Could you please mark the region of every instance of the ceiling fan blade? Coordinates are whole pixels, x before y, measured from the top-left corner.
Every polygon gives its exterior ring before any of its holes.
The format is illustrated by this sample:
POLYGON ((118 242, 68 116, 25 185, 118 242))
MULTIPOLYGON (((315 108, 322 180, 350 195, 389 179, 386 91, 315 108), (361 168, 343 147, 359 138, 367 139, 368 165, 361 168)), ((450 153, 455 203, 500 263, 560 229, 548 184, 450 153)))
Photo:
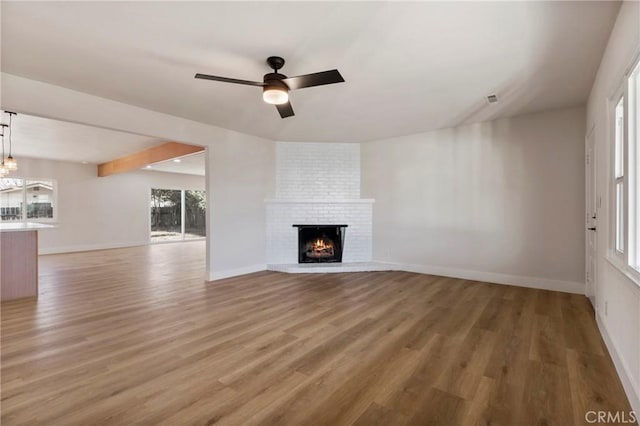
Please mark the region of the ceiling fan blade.
POLYGON ((266 84, 262 82, 257 82, 238 79, 222 77, 210 75, 202 74, 199 73, 195 75, 195 79, 203 79, 231 83, 262 87, 266 84))
POLYGON ((286 78, 282 80, 291 90, 317 86, 338 83, 344 82, 345 81, 337 69, 327 71, 304 75, 286 78))
POLYGON ((282 119, 289 117, 294 116, 294 114, 291 103, 287 101, 287 103, 275 105, 282 119))

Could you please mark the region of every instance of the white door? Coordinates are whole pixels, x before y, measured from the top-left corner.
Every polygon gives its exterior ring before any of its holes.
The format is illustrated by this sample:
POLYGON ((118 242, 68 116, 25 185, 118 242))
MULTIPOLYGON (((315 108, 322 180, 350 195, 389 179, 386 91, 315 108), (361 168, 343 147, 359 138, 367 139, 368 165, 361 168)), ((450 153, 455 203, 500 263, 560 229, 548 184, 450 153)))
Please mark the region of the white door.
POLYGON ((597 239, 597 203, 598 205, 596 186, 596 165, 594 127, 592 127, 587 136, 586 145, 586 165, 585 169, 586 187, 586 240, 586 257, 585 261, 586 267, 585 275, 586 281, 586 295, 595 307, 596 279, 597 239))

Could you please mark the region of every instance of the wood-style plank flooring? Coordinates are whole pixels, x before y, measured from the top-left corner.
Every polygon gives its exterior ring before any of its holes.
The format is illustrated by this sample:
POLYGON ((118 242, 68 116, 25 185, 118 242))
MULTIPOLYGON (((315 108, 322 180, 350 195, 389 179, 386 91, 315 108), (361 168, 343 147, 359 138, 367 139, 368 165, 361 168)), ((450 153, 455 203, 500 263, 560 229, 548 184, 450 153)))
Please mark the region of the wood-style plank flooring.
POLYGON ((40 257, 40 299, 2 303, 1 319, 1 425, 29 424, 56 425, 144 424, 311 425, 582 425, 587 410, 627 411, 631 410, 595 324, 589 302, 582 296, 402 272, 290 275, 268 271, 205 284, 204 280, 204 242, 194 242, 40 257))

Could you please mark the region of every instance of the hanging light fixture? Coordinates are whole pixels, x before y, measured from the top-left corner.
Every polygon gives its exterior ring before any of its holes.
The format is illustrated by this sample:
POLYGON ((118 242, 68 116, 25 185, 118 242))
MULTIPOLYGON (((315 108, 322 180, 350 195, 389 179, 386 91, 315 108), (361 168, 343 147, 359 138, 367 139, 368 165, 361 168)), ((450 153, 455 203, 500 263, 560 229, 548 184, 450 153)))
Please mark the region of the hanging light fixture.
POLYGON ((11 171, 6 167, 5 162, 4 141, 4 136, 5 130, 8 125, 4 124, 0 124, 1 131, 2 145, 2 155, 0 163, 0 178, 5 176, 11 171))
POLYGON ((5 167, 10 171, 16 171, 18 168, 18 164, 16 160, 12 156, 12 135, 13 131, 12 124, 12 116, 17 115, 15 112, 4 111, 9 115, 9 154, 4 163, 5 167))

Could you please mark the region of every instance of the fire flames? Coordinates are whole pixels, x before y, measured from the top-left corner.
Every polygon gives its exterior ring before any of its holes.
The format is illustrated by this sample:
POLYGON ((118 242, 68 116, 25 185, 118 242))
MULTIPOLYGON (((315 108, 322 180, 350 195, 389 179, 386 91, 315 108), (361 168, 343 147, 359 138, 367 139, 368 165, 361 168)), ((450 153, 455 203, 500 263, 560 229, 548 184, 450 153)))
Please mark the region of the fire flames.
POLYGON ((324 240, 320 239, 317 239, 313 244, 313 249, 318 251, 322 251, 329 247, 329 246, 325 244, 324 240))
POLYGON ((308 256, 317 258, 322 257, 329 257, 334 255, 334 247, 333 243, 322 238, 318 238, 310 244, 310 249, 308 252, 308 256))

